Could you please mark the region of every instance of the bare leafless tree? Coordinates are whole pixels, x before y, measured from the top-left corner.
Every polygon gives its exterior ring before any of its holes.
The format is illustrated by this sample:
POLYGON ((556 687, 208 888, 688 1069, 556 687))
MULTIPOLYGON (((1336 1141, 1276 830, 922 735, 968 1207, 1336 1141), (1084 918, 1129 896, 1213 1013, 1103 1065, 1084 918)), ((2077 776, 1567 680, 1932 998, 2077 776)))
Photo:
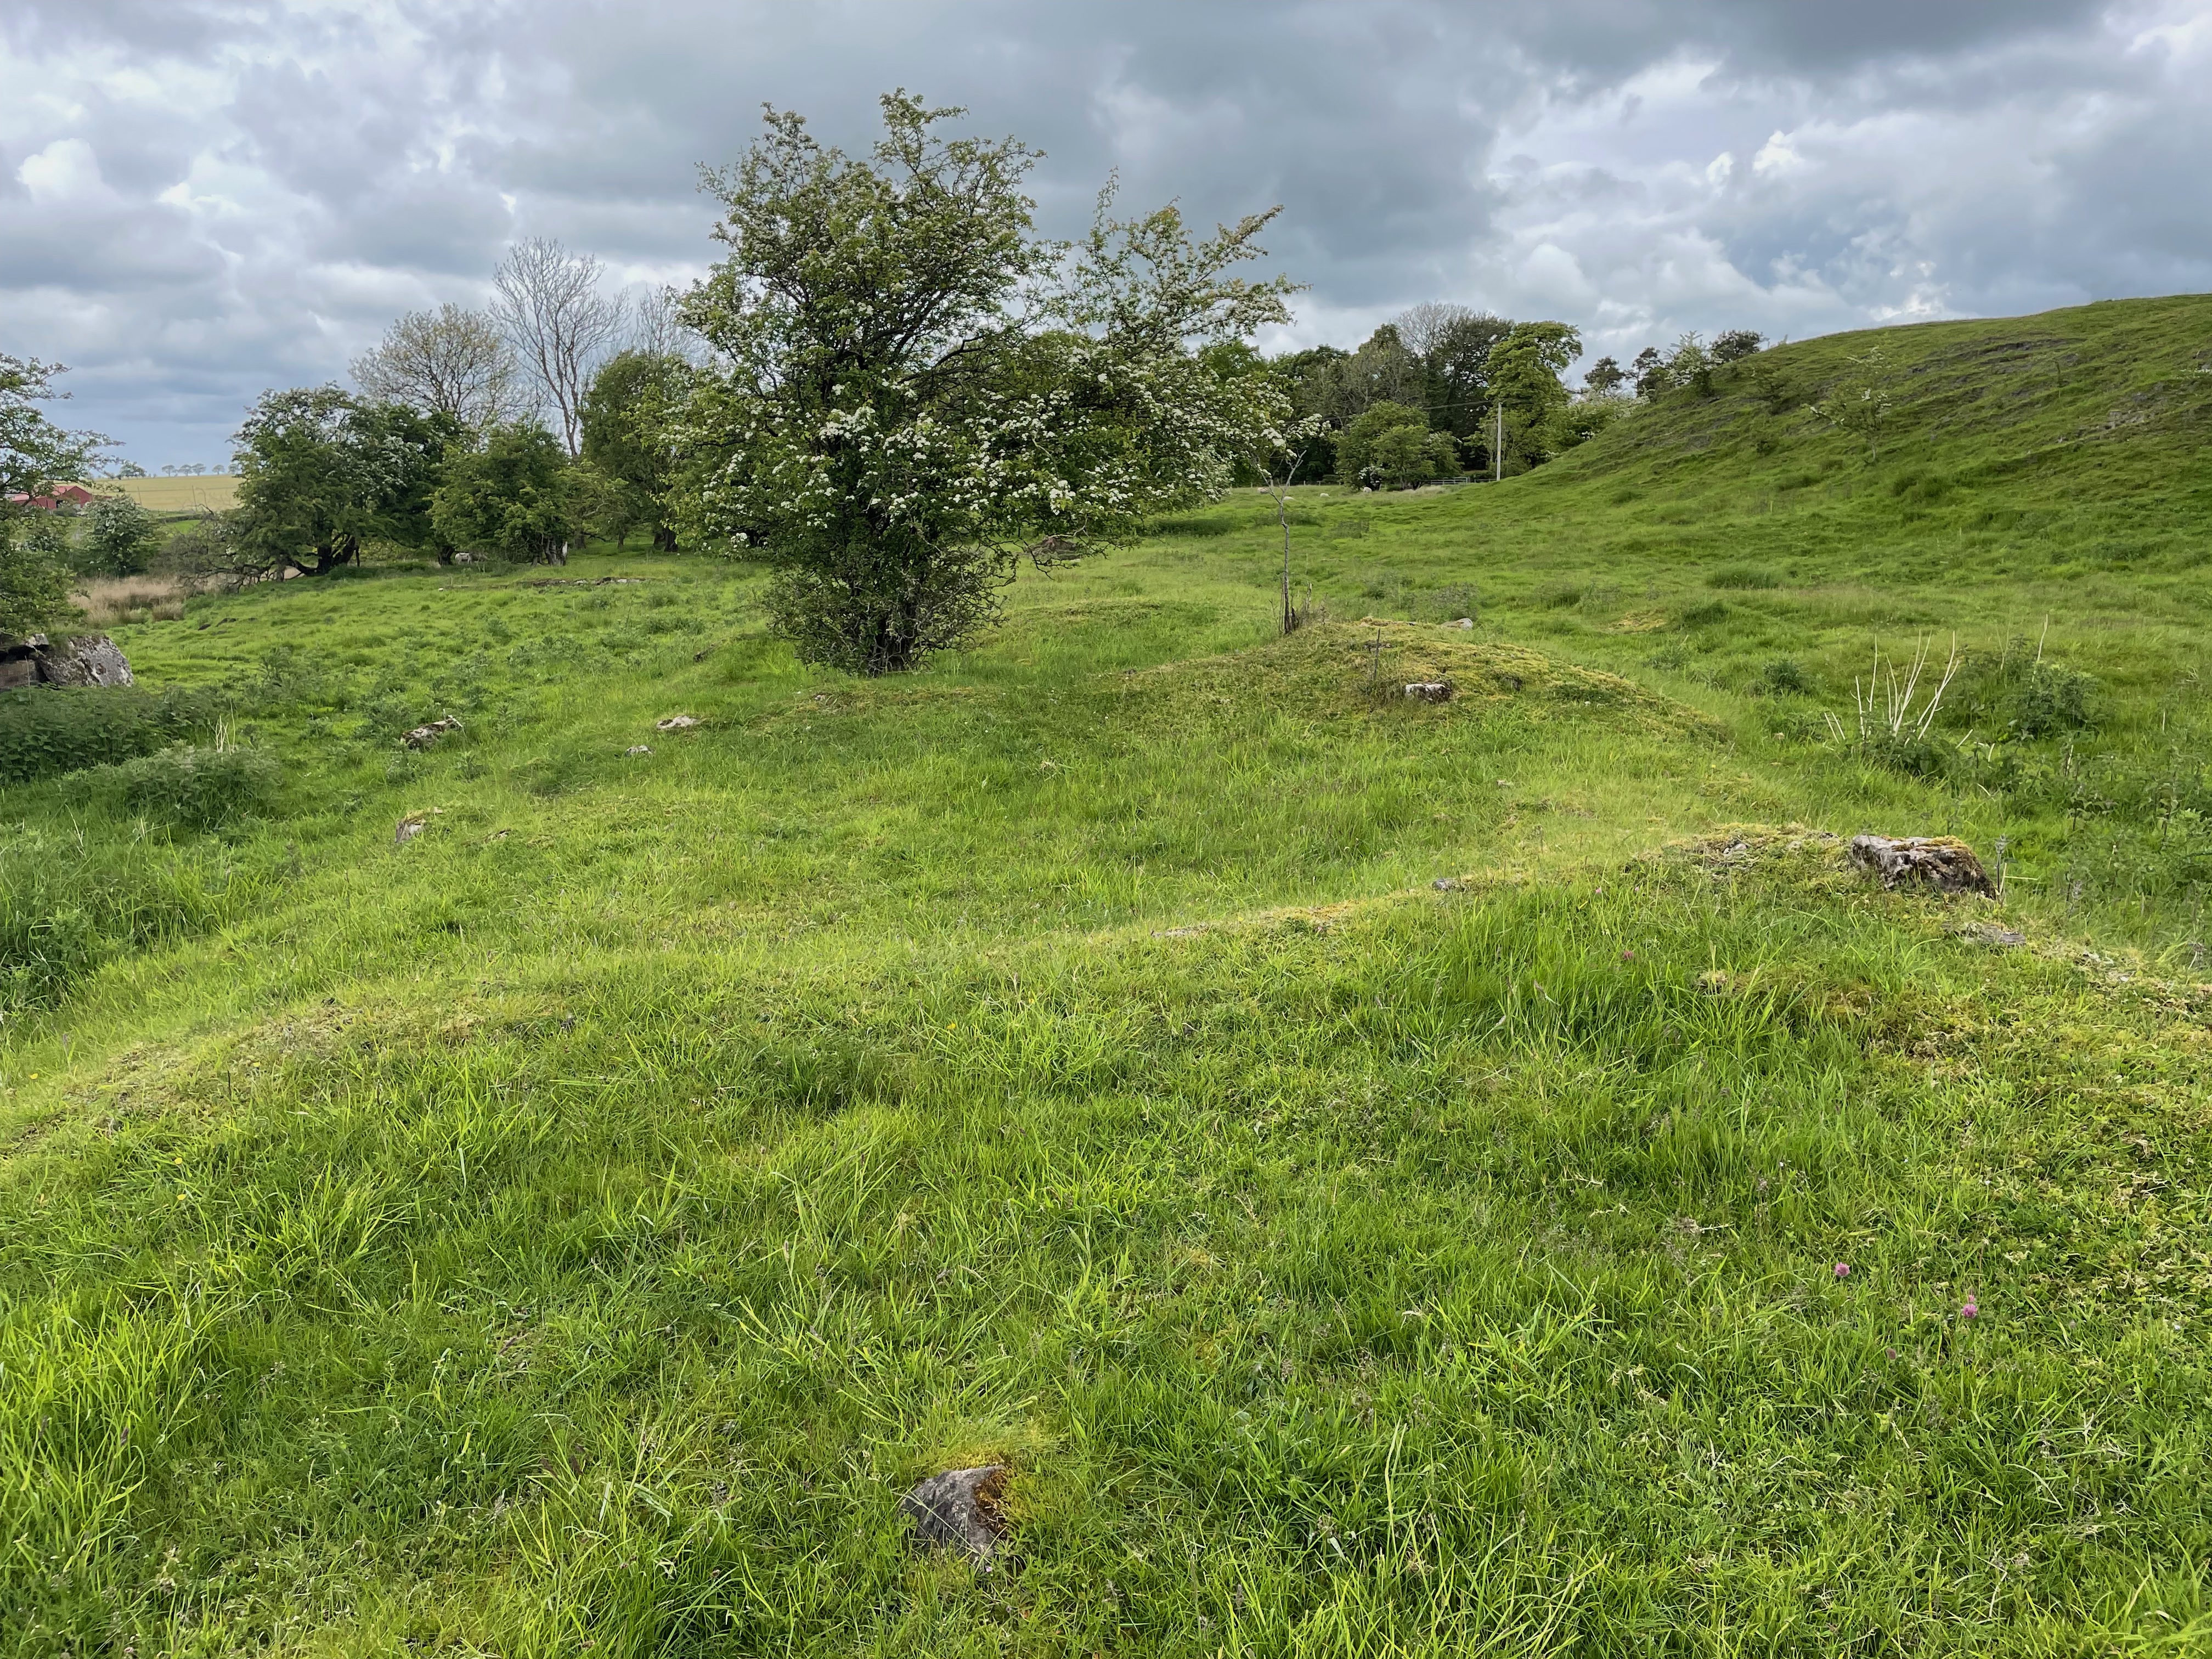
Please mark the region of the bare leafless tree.
POLYGON ((1464 306, 1447 302, 1425 301, 1412 306, 1392 320, 1401 343, 1417 357, 1427 360, 1456 332, 1471 323, 1487 319, 1487 315, 1464 306))
POLYGON ((1452 303, 1431 301, 1413 305, 1395 319, 1393 325, 1400 342, 1420 365, 1431 425, 1468 438, 1482 428, 1490 402, 1488 360, 1491 349, 1510 332, 1514 324, 1494 314, 1452 303))
POLYGON ((633 295, 629 303, 628 344, 630 349, 651 356, 678 358, 696 363, 705 356, 705 342, 682 324, 680 316, 681 295, 674 287, 646 288, 633 295))
POLYGON ((516 358, 490 317, 447 302, 438 310, 411 313, 396 321, 379 345, 353 362, 352 371, 356 383, 369 398, 401 403, 425 411, 449 415, 477 431, 520 414, 530 401, 516 358))
POLYGON ((571 456, 580 453, 581 404, 591 380, 623 332, 625 307, 600 291, 604 267, 591 255, 573 253, 551 239, 534 238, 516 244, 495 273, 492 316, 541 392, 571 456))

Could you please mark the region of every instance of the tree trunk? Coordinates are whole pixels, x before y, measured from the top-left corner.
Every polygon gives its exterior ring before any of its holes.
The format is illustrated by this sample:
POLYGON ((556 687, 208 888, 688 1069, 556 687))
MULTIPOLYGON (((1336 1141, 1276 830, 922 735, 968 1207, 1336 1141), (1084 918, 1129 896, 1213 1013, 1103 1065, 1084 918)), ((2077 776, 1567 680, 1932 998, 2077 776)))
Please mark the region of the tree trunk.
POLYGON ((307 575, 315 577, 326 575, 349 562, 357 562, 360 548, 357 538, 342 537, 316 546, 312 564, 295 565, 307 575))

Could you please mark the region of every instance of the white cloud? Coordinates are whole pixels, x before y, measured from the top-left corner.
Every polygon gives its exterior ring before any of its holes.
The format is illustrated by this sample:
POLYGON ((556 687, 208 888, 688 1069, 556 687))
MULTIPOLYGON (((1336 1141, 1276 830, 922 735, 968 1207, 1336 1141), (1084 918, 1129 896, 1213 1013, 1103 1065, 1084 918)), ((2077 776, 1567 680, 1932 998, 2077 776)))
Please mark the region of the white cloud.
POLYGON ((33 204, 44 209, 94 203, 111 197, 91 146, 81 138, 57 139, 24 160, 15 171, 33 204))

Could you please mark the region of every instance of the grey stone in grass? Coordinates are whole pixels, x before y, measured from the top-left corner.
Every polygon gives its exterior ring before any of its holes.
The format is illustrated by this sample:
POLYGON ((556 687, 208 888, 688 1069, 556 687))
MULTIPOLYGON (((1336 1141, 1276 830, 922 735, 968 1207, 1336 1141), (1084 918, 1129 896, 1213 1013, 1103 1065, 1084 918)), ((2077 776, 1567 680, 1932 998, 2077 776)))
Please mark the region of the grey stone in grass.
POLYGON ((1959 929, 1961 936, 1996 949, 2014 949, 2026 945, 2026 934, 2021 931, 2008 928, 1994 923, 1974 923, 1959 929))
POLYGON ((634 757, 649 756, 653 751, 649 745, 637 744, 626 749, 624 752, 626 757, 634 757))
POLYGON ((1406 684, 1403 693, 1407 698, 1431 703, 1439 703, 1450 701, 1454 695, 1454 689, 1449 682, 1419 682, 1406 684))
POLYGON ((680 714, 659 720, 656 724, 656 730, 665 732, 689 729, 698 726, 702 723, 697 717, 680 714))
POLYGON ((953 1548, 963 1553, 980 1564, 987 1564, 1005 1527, 998 1509, 1009 1472, 1005 1466, 992 1465, 945 1472, 922 1480, 901 1501, 900 1509, 913 1525, 917 1547, 953 1548))
POLYGON ((1861 834, 1849 842, 1848 853, 1851 864, 1879 875, 1886 889, 1907 884, 1923 884, 1945 894, 1972 893, 1996 897, 1995 886, 1970 846, 1952 836, 1894 838, 1861 834))
POLYGON ((449 714, 410 731, 401 739, 405 747, 419 750, 429 748, 447 734, 464 729, 459 719, 449 714))

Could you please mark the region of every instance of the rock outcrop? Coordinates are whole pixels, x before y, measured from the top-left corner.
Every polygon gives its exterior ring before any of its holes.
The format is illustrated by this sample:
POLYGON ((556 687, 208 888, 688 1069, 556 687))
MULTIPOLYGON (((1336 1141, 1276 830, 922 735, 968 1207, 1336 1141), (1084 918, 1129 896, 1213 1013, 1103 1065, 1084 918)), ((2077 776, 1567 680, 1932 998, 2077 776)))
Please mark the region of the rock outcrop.
POLYGON ((52 643, 45 635, 33 635, 20 640, 0 638, 0 690, 47 685, 71 687, 131 685, 134 678, 122 651, 106 635, 79 636, 52 643))
POLYGON ((1951 836, 1893 838, 1863 834, 1851 838, 1847 851, 1853 865, 1878 874, 1886 888, 1919 884, 1945 893, 1973 893, 1994 898, 1996 889, 1972 850, 1966 842, 1951 836))
POLYGON ((447 715, 405 732, 400 741, 408 748, 420 750, 429 749, 447 734, 462 730, 462 724, 456 716, 447 715))
POLYGON ((997 1506, 1009 1473, 1004 1466, 992 1465, 945 1472, 923 1480, 901 1502, 900 1508, 913 1525, 916 1543, 924 1547, 949 1547, 963 1552, 980 1564, 988 1563, 1005 1525, 997 1506))

